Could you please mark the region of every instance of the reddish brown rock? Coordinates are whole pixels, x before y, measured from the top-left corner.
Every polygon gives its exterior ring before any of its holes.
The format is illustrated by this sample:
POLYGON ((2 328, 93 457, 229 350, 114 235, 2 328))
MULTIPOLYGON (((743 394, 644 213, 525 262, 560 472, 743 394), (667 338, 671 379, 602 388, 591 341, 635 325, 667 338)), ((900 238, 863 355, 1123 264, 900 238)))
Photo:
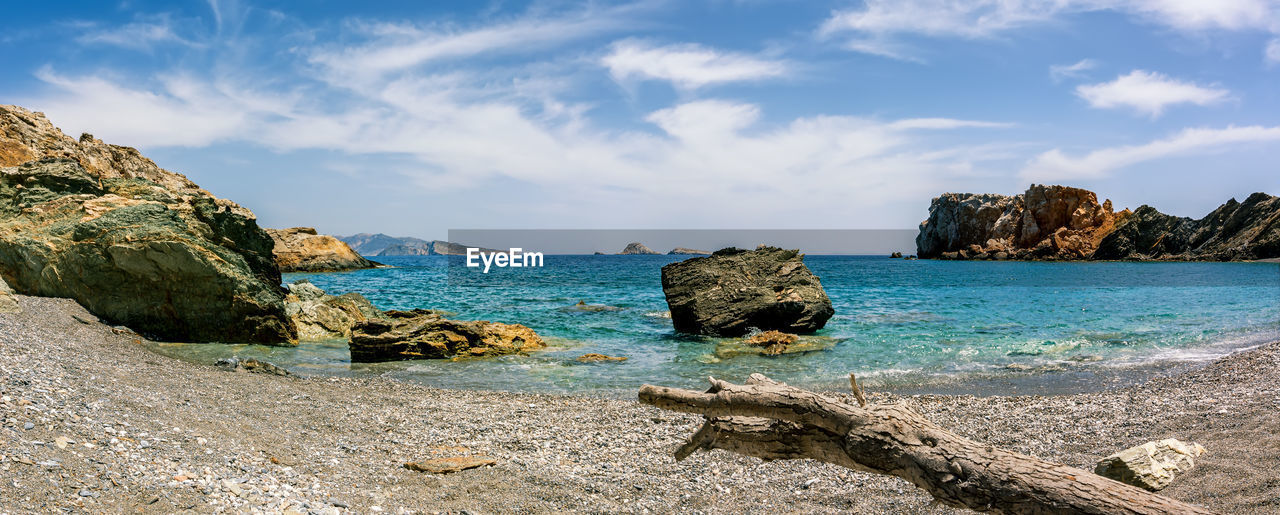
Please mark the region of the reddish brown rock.
POLYGON ((1130 213, 1126 211, 1115 213, 1109 200, 1099 203, 1094 193, 1084 189, 1062 186, 1033 185, 1021 195, 964 194, 948 193, 932 200, 929 219, 921 223, 917 243, 918 255, 923 258, 963 259, 1086 259, 1091 256, 1101 240, 1130 213))
POLYGON ((366 362, 463 357, 481 357, 520 354, 545 347, 544 341, 531 329, 523 325, 480 321, 464 321, 448 320, 435 311, 418 309, 410 311, 386 311, 386 319, 374 319, 356 323, 352 329, 349 346, 352 362, 366 362))
POLYGON ((274 242, 273 253, 276 262, 282 272, 317 272, 340 271, 373 268, 378 264, 364 258, 351 249, 348 244, 332 236, 318 234, 314 228, 302 227, 285 229, 265 229, 274 242))

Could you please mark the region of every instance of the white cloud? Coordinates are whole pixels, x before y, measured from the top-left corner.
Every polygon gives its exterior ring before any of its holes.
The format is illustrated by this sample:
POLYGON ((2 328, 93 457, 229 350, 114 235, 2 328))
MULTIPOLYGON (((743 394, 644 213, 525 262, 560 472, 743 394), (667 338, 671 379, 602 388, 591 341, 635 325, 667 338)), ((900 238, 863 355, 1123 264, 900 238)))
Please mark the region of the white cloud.
POLYGON ((83 34, 77 37, 76 41, 82 44, 91 45, 103 44, 138 50, 149 50, 157 43, 170 43, 193 46, 199 46, 197 42, 179 36, 175 30, 172 22, 167 18, 162 17, 155 22, 133 22, 121 26, 101 29, 89 29, 83 34))
POLYGON ((627 14, 636 11, 635 5, 603 10, 591 9, 558 17, 528 16, 502 23, 465 29, 453 27, 420 27, 408 24, 356 24, 355 28, 363 30, 367 40, 364 44, 336 46, 315 50, 309 60, 347 77, 374 76, 386 73, 410 70, 436 61, 490 54, 531 52, 621 27, 627 14))
POLYGON ((1275 64, 1280 63, 1280 39, 1272 39, 1268 44, 1265 50, 1265 59, 1268 63, 1275 64))
POLYGON ((1220 150, 1232 145, 1249 143, 1280 142, 1280 127, 1251 126, 1239 127, 1233 126, 1221 129, 1193 128, 1184 130, 1170 138, 1150 142, 1142 145, 1105 148, 1077 157, 1068 156, 1057 148, 1039 155, 1026 166, 1022 173, 1023 178, 1032 181, 1067 181, 1103 177, 1118 169, 1148 161, 1220 150))
POLYGON ((609 54, 601 59, 601 64, 608 68, 615 80, 624 81, 635 78, 666 80, 683 89, 694 89, 714 84, 782 77, 788 70, 787 64, 781 61, 758 58, 744 54, 720 51, 693 44, 654 46, 641 41, 628 40, 615 43, 609 54))
MULTIPOLYGON (((891 39, 912 35, 943 38, 988 39, 1016 30, 1044 24, 1086 12, 1107 11, 1122 13, 1141 21, 1183 32, 1202 32, 1211 30, 1280 32, 1280 4, 1272 0, 866 0, 861 8, 835 11, 820 27, 819 34, 828 37, 857 34, 853 42, 875 41, 870 50, 884 49, 891 39)), ((845 45, 854 51, 863 51, 861 44, 845 45)))
POLYGON ((1179 104, 1192 104, 1202 106, 1212 105, 1226 100, 1231 93, 1226 89, 1199 86, 1193 83, 1176 80, 1159 73, 1140 70, 1135 70, 1110 82, 1081 85, 1076 88, 1077 95, 1087 101, 1091 107, 1104 109, 1127 107, 1154 118, 1160 116, 1166 107, 1179 104))
POLYGON ((1051 65, 1049 69, 1049 74, 1052 80, 1056 83, 1068 78, 1074 78, 1081 77, 1086 71, 1096 68, 1097 62, 1091 59, 1083 59, 1073 64, 1067 65, 1051 65))
POLYGON ((896 121, 888 125, 892 128, 901 130, 922 129, 947 130, 951 129, 968 128, 1007 128, 1015 126, 1009 123, 968 120, 951 119, 947 118, 916 118, 896 121))

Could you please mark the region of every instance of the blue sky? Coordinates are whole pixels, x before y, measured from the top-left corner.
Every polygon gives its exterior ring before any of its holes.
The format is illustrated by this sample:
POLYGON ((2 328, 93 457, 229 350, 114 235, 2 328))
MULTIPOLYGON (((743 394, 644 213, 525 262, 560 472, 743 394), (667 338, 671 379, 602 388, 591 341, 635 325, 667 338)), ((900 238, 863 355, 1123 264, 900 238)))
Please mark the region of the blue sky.
POLYGON ((216 0, 208 2, 29 2, 9 9, 0 24, 0 101, 43 111, 68 134, 87 132, 112 143, 138 147, 161 165, 256 211, 263 226, 314 226, 327 233, 381 232, 441 239, 450 228, 909 228, 925 218, 929 199, 944 191, 1018 193, 1035 181, 1090 188, 1124 208, 1148 203, 1173 214, 1199 217, 1227 199, 1259 191, 1280 194, 1280 0, 882 0, 842 2, 748 0, 600 2, 301 2, 216 0))

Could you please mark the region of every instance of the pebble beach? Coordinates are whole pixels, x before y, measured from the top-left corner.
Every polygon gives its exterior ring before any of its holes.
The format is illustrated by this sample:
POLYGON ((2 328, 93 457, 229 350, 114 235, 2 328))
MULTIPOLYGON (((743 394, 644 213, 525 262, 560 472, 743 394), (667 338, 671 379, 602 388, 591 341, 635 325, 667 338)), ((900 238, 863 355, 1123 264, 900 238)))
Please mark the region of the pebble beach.
MULTIPOLYGON (((153 513, 196 512, 313 513, 665 512, 676 511, 707 513, 800 512, 952 513, 906 482, 805 460, 768 462, 713 450, 676 462, 671 453, 702 421, 696 417, 661 411, 629 399, 438 389, 382 378, 308 378, 233 371, 164 357, 147 350, 141 336, 104 325, 72 300, 16 296, 22 312, 0 314, 0 512, 153 513), (490 458, 495 465, 441 475, 407 469, 405 463, 452 457, 490 458)), ((967 437, 1089 470, 1103 456, 1147 441, 1171 437, 1202 444, 1209 452, 1162 494, 1226 513, 1280 512, 1280 381, 1280 343, 1271 343, 1140 384, 1084 394, 1044 396, 900 395, 869 391, 870 402, 905 402, 937 423, 967 437)), ((830 393, 853 402, 847 392, 830 393)))

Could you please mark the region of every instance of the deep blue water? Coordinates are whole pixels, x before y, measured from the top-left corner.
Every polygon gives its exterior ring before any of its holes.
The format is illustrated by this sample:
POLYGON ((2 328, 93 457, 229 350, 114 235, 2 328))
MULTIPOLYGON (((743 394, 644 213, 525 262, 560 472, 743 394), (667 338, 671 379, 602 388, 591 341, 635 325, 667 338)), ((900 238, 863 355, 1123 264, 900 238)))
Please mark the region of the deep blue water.
POLYGON ((1070 263, 911 261, 879 257, 810 255, 805 263, 819 276, 836 309, 836 316, 807 342, 824 350, 774 357, 743 354, 737 340, 678 335, 672 329, 659 279, 660 266, 684 258, 676 256, 547 256, 544 268, 494 269, 488 274, 447 264, 449 259, 437 256, 380 258, 395 267, 342 273, 286 274, 286 282, 306 278, 330 293, 359 292, 383 309, 435 308, 455 312, 458 318, 520 323, 534 328, 551 346, 532 355, 480 360, 350 364, 345 343, 304 344, 295 350, 254 346, 176 346, 164 351, 201 359, 232 354, 260 356, 306 374, 381 374, 443 387, 568 392, 632 391, 644 382, 697 387, 710 375, 738 380, 755 371, 798 385, 839 388, 850 371, 872 385, 907 385, 949 378, 997 378, 1035 374, 1089 373, 1160 363, 1202 360, 1280 337, 1280 263, 1070 263), (580 364, 573 358, 590 352, 629 357, 624 363, 580 364), (619 309, 596 312, 572 309, 579 300, 619 309))

